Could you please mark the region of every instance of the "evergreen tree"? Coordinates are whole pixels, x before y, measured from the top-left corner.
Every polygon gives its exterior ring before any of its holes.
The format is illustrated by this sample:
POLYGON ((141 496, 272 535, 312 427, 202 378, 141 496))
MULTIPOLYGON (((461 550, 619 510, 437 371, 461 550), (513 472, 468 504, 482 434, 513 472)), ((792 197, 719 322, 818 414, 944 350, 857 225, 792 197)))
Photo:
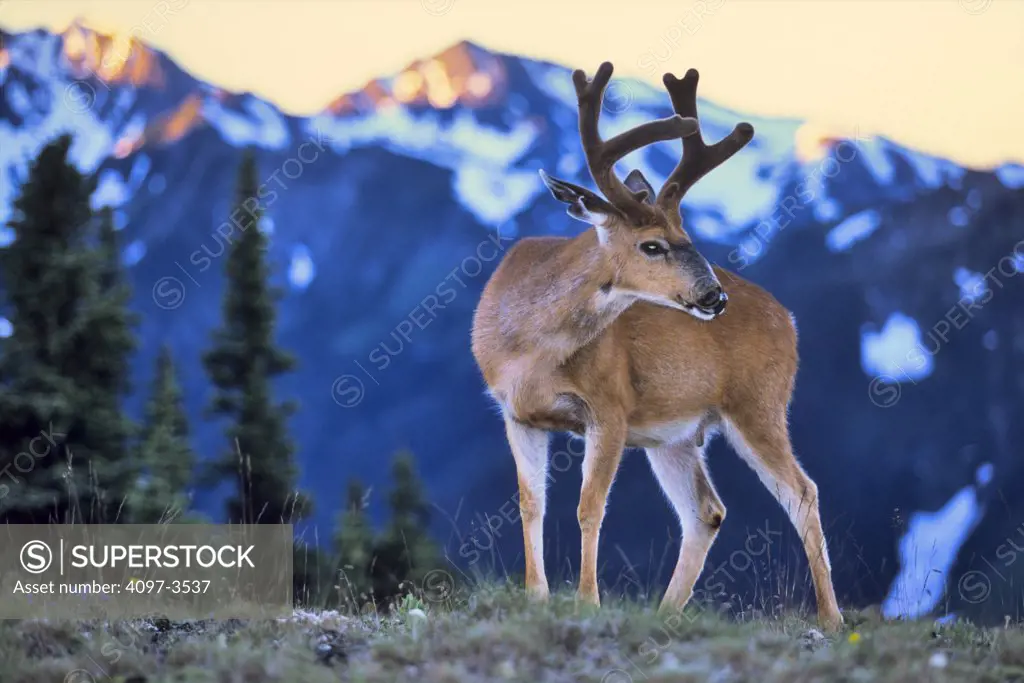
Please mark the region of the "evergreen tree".
POLYGON ((175 377, 175 372, 170 349, 164 344, 159 353, 156 363, 156 371, 145 413, 145 420, 138 446, 137 459, 142 471, 142 476, 134 492, 130 509, 132 521, 136 523, 156 523, 178 519, 189 506, 188 486, 195 466, 196 458, 189 444, 189 429, 181 391, 175 377))
POLYGON ((297 491, 297 472, 293 443, 288 436, 286 421, 295 408, 291 403, 276 404, 272 399, 272 379, 294 368, 294 359, 276 345, 273 338, 276 318, 275 305, 280 293, 270 286, 267 259, 267 239, 258 226, 261 212, 250 207, 258 193, 259 184, 255 159, 251 151, 247 151, 242 162, 234 217, 239 218, 240 234, 235 234, 226 262, 226 285, 221 326, 214 334, 212 349, 204 356, 203 361, 216 392, 210 408, 212 414, 230 420, 226 432, 230 450, 215 465, 215 478, 235 477, 236 490, 227 503, 228 521, 251 523, 295 523, 311 513, 311 502, 306 495, 297 491))
POLYGON ((3 391, 0 400, 0 502, 0 520, 8 523, 99 522, 115 521, 133 475, 126 448, 130 425, 119 406, 127 385, 127 355, 134 346, 124 287, 118 283, 119 265, 103 241, 112 235, 110 216, 97 227, 89 203, 96 182, 82 174, 68 158, 73 139, 66 134, 46 145, 32 164, 12 208, 13 241, 0 251, 0 287, 5 299, 3 307, 14 328, 0 358, 3 391), (105 266, 109 279, 101 278, 105 266))
POLYGON ((123 402, 130 389, 130 357, 138 345, 132 329, 138 324, 138 316, 129 310, 131 291, 125 276, 112 210, 106 206, 98 213, 98 232, 95 236, 92 295, 89 301, 88 324, 81 353, 90 360, 88 365, 78 366, 75 376, 78 385, 88 388, 90 408, 87 417, 88 442, 93 450, 102 454, 111 466, 102 501, 113 516, 108 515, 108 521, 123 520, 119 510, 125 502, 125 496, 134 490, 139 475, 139 464, 134 458, 129 445, 136 429, 123 410, 123 402))
POLYGON ((357 608, 372 597, 371 571, 373 562, 374 534, 366 513, 367 490, 360 481, 354 479, 349 482, 345 506, 338 519, 334 542, 337 558, 333 580, 339 588, 339 594, 342 603, 351 608, 357 608))
MULTIPOLYGON (((121 253, 112 209, 108 206, 103 206, 99 212, 98 257, 97 278, 100 292, 122 303, 127 304, 130 298, 130 290, 125 281, 121 259, 121 253)), ((123 342, 121 347, 129 351, 134 349, 134 340, 129 337, 127 343, 123 342)), ((135 316, 130 316, 131 322, 136 322, 135 316)))
POLYGON ((392 489, 389 496, 391 518, 388 527, 376 545, 372 570, 375 597, 379 603, 385 603, 399 594, 411 589, 422 588, 422 579, 430 570, 438 568, 441 564, 439 549, 429 534, 430 510, 414 467, 414 461, 411 453, 405 451, 397 453, 392 466, 392 489))

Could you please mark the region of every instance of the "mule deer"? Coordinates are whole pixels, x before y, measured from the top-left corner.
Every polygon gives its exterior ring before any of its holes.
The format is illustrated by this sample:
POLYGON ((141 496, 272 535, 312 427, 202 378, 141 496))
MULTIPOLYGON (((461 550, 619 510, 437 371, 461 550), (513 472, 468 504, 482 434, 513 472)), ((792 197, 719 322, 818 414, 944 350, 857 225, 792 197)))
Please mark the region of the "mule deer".
POLYGON ((818 506, 817 488, 793 455, 786 417, 797 367, 796 331, 792 315, 765 290, 709 262, 697 251, 682 224, 679 202, 691 185, 735 154, 753 138, 753 126, 742 122, 718 144, 706 145, 700 133, 696 105, 697 71, 690 69, 682 80, 666 73, 663 80, 676 116, 643 124, 606 141, 597 132, 603 94, 614 68, 606 61, 590 82, 581 70, 572 74, 578 100, 580 139, 593 180, 606 197, 540 172, 554 198, 568 204, 567 214, 593 226, 574 238, 525 238, 512 247, 486 285, 473 320, 472 349, 491 394, 501 407, 508 440, 517 466, 528 593, 543 600, 549 594, 542 558, 549 432, 569 431, 585 438, 582 489, 577 513, 582 537, 579 599, 598 605, 597 548, 606 502, 624 447, 643 447, 657 480, 679 518, 682 534, 680 553, 660 609, 681 609, 688 601, 726 512, 710 480, 704 459, 705 431, 722 433, 781 504, 800 535, 812 574, 821 625, 837 630, 843 622, 836 600, 818 506), (684 154, 658 195, 638 170, 619 180, 612 167, 625 155, 648 144, 681 137, 684 154))

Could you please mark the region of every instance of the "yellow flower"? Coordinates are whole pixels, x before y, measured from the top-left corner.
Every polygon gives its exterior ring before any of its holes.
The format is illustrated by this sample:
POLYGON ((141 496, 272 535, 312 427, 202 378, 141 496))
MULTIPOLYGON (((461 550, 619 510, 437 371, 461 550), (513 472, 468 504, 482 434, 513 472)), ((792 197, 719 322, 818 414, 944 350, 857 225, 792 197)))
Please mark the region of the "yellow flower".
POLYGON ((856 644, 862 639, 859 633, 854 632, 849 635, 848 640, 851 644, 856 644))

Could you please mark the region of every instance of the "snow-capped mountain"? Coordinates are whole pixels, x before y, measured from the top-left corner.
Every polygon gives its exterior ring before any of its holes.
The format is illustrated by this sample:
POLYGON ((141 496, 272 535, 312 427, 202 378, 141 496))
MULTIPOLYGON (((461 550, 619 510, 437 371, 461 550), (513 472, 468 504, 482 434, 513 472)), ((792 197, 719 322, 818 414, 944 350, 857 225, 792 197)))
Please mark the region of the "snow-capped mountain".
MULTIPOLYGON (((577 135, 576 102, 568 68, 497 53, 464 42, 341 96, 314 117, 291 117, 253 94, 230 93, 197 79, 145 44, 74 24, 62 33, 0 34, 0 225, 6 220, 26 164, 48 139, 67 129, 77 134, 72 155, 83 170, 100 174, 94 203, 115 206, 142 321, 136 384, 146 381, 159 342, 169 340, 179 364, 201 454, 225 448, 219 426, 200 420, 208 386, 198 359, 220 314, 222 255, 234 229, 229 217, 240 150, 255 145, 265 181, 260 193, 277 276, 288 292, 280 311, 281 341, 302 363, 279 387, 303 406, 291 424, 302 457, 303 485, 317 497, 319 534, 324 535, 350 475, 382 488, 390 454, 401 446, 415 452, 456 562, 515 569, 521 553, 521 530, 505 513, 515 505, 515 468, 467 346, 471 314, 485 281, 512 240, 530 234, 574 234, 579 228, 544 191, 537 170, 589 185, 577 135)), ((693 188, 684 203, 685 222, 708 257, 766 287, 794 312, 800 329, 802 365, 791 415, 795 448, 821 491, 838 592, 852 602, 882 602, 887 613, 916 616, 949 606, 960 612, 1001 616, 1013 592, 1012 570, 1000 553, 1024 515, 1010 488, 1024 473, 1018 453, 1024 430, 1012 417, 1024 407, 1024 278, 1015 277, 1024 260, 1024 170, 1019 164, 979 172, 855 130, 840 134, 809 122, 753 117, 700 101, 704 137, 720 139, 741 119, 754 124, 756 137, 744 150, 693 188), (978 570, 989 580, 986 599, 977 601, 978 570)), ((777 593, 778 564, 798 567, 799 546, 781 510, 727 448, 714 444, 710 464, 729 516, 701 581, 710 597, 736 594, 743 606, 760 592, 777 593), (749 532, 772 539, 770 557, 734 567, 749 532)), ((651 586, 671 571, 676 527, 641 459, 627 456, 606 519, 603 575, 609 584, 651 586)), ((558 440, 548 531, 560 531, 548 562, 575 562, 579 447, 558 440)), ((670 113, 667 95, 644 82, 618 79, 609 87, 601 122, 604 136, 670 113)), ((630 154, 621 169, 640 168, 657 187, 678 160, 679 143, 663 143, 630 154)), ((799 594, 807 582, 799 575, 786 580, 799 594)), ((0 227, 0 247, 12 235, 0 227)))

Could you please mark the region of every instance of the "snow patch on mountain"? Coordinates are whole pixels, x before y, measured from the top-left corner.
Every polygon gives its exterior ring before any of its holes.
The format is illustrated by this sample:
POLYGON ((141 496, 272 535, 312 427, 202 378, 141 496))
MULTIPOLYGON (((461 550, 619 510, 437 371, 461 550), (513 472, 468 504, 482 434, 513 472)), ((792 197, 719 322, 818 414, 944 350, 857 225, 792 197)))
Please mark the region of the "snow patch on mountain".
POLYGON ((885 140, 879 138, 857 140, 856 146, 858 153, 865 166, 880 184, 888 185, 893 183, 895 176, 895 167, 889 157, 889 149, 885 140))
POLYGON ((128 189, 119 172, 110 169, 106 169, 100 173, 97 186, 90 199, 93 210, 97 210, 103 206, 119 207, 129 199, 128 189))
POLYGON ((740 228, 755 223, 760 219, 769 217, 773 212, 780 196, 779 173, 781 167, 769 168, 768 176, 761 176, 766 159, 755 152, 749 145, 730 159, 728 163, 716 168, 688 191, 684 203, 688 206, 707 211, 713 211, 723 216, 726 222, 734 228, 740 228))
POLYGON ((152 165, 150 157, 143 153, 139 153, 134 159, 130 174, 129 180, 132 190, 136 190, 141 187, 142 183, 148 175, 151 169, 152 165))
POLYGON ((236 112, 224 106, 214 98, 208 97, 204 100, 202 112, 205 120, 220 133, 229 144, 238 147, 253 145, 272 150, 283 150, 290 142, 290 135, 281 114, 266 101, 246 95, 241 103, 245 113, 236 112))
POLYGON ((320 114, 307 121, 307 130, 336 151, 343 153, 353 148, 376 145, 453 170, 453 191, 461 203, 483 223, 493 225, 503 222, 525 209, 543 189, 535 172, 509 169, 534 145, 538 132, 534 124, 520 121, 506 131, 480 123, 470 110, 457 111, 448 123, 433 113, 415 115, 403 106, 392 106, 365 116, 340 118, 320 114))
POLYGON ((966 169, 948 160, 902 148, 900 152, 905 160, 912 166, 919 181, 928 189, 937 189, 945 185, 957 187, 966 172, 966 169))
POLYGON ((813 206, 813 213, 816 220, 823 223, 830 222, 838 218, 842 215, 842 211, 838 202, 829 198, 824 198, 815 202, 813 206))
POLYGON ((522 65, 527 74, 538 89, 554 101, 559 102, 575 111, 578 105, 577 95, 568 69, 560 66, 542 63, 524 59, 522 65))
POLYGON ((908 149, 882 137, 857 137, 854 145, 864 165, 881 185, 893 185, 896 181, 896 168, 895 159, 902 159, 913 169, 915 186, 927 189, 937 189, 945 184, 958 189, 967 170, 963 167, 946 159, 908 149))
POLYGON ((838 252, 848 250, 854 244, 868 237, 881 226, 881 216, 876 210, 865 210, 847 218, 830 230, 826 237, 826 245, 831 252, 838 252))
POLYGON ((861 341, 861 365, 864 372, 870 377, 886 377, 898 379, 906 378, 912 381, 928 377, 933 370, 934 364, 932 356, 921 351, 923 347, 920 327, 913 319, 898 311, 889 316, 881 330, 877 332, 868 329, 862 330, 861 341))
POLYGON ((59 51, 60 36, 37 30, 14 35, 5 45, 10 61, 10 65, 41 78, 53 77, 58 76, 57 68, 66 64, 53 58, 59 51))
POLYGON ((973 302, 985 295, 988 291, 988 287, 986 281, 985 276, 979 273, 960 267, 954 273, 954 281, 958 286, 960 290, 960 299, 963 301, 973 302))
POLYGON ((140 240, 136 239, 129 244, 123 251, 122 256, 122 263, 127 267, 131 267, 140 262, 147 252, 146 244, 140 240))
POLYGON ((496 226, 512 218, 532 203, 535 198, 543 192, 544 188, 537 173, 530 171, 508 171, 488 165, 471 162, 467 162, 457 167, 453 183, 455 194, 460 203, 472 212, 481 223, 490 226, 496 226))
POLYGON ((716 240, 724 233, 730 232, 728 226, 723 225, 722 221, 715 219, 712 215, 705 213, 693 213, 684 225, 687 230, 695 233, 699 237, 710 240, 716 240))
POLYGON ((444 167, 453 169, 466 158, 501 166, 508 166, 523 156, 537 138, 536 125, 521 121, 506 131, 479 123, 471 111, 460 109, 448 123, 432 112, 415 115, 405 107, 396 105, 363 116, 349 117, 337 117, 321 114, 306 120, 306 130, 312 135, 316 135, 336 151, 343 153, 355 148, 378 145, 397 153, 416 158, 444 167))
POLYGON ((578 153, 568 152, 560 155, 557 166, 557 173, 561 176, 565 176, 572 177, 582 172, 585 164, 582 154, 578 153))
POLYGON ((68 156, 83 173, 93 173, 99 165, 110 153, 114 144, 114 138, 109 127, 96 119, 91 110, 80 111, 74 107, 64 106, 65 89, 61 81, 44 81, 41 85, 48 88, 47 107, 31 126, 18 126, 7 120, 0 120, 0 139, 4 143, 0 151, 0 224, 6 223, 10 216, 11 204, 17 191, 16 182, 10 177, 9 168, 24 169, 46 144, 63 133, 74 133, 74 140, 68 156))
POLYGON ((288 274, 289 281, 293 288, 300 291, 306 289, 315 277, 316 272, 316 268, 309 250, 305 244, 300 243, 293 246, 288 274))
POLYGON ((117 92, 115 104, 115 109, 120 119, 127 116, 131 108, 135 104, 136 98, 136 91, 129 88, 123 88, 117 92))
MULTIPOLYGON (((949 572, 960 548, 980 519, 983 511, 974 486, 967 486, 954 495, 943 507, 934 512, 917 512, 911 516, 907 531, 899 543, 900 570, 881 606, 885 618, 916 618, 931 612, 943 597, 949 572)), ((979 471, 978 480, 984 476, 979 471)))
POLYGON ((949 210, 947 217, 951 225, 958 227, 965 227, 969 224, 970 214, 968 210, 961 206, 957 206, 949 210))
POLYGON ((24 118, 30 118, 33 108, 33 104, 23 84, 17 81, 14 81, 6 87, 5 94, 9 105, 15 113, 24 118))
POLYGON ((1017 189, 1024 188, 1024 165, 1016 164, 1008 164, 996 168, 994 172, 1000 182, 1009 189, 1017 189))
POLYGON ((479 123, 471 111, 461 111, 456 116, 451 126, 439 136, 441 142, 454 148, 472 152, 474 156, 498 164, 508 166, 523 156, 536 140, 538 132, 535 123, 518 122, 508 133, 479 123))
POLYGON ((135 113, 124 125, 121 131, 121 136, 126 139, 138 139, 144 135, 147 123, 146 117, 140 113, 135 113))

